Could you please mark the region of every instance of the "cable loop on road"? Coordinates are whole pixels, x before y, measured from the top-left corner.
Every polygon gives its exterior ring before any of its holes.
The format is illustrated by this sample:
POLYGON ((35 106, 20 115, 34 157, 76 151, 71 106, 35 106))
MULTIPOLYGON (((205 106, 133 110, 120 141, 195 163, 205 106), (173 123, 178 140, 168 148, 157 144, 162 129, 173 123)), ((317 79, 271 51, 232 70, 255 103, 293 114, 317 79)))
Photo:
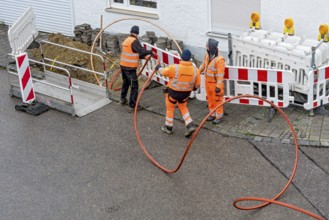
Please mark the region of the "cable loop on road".
MULTIPOLYGON (((289 127, 294 138, 295 148, 295 159, 293 169, 290 177, 288 181, 285 185, 280 192, 271 199, 269 199, 258 197, 244 197, 236 199, 233 203, 234 207, 241 210, 253 210, 261 208, 266 206, 270 204, 275 204, 289 208, 300 212, 310 216, 318 220, 323 220, 325 219, 315 214, 301 208, 285 203, 276 200, 284 194, 292 182, 297 170, 298 160, 298 143, 296 134, 292 124, 285 113, 277 106, 271 102, 266 99, 257 96, 251 95, 240 95, 229 99, 220 104, 214 109, 207 114, 199 125, 189 141, 178 165, 173 169, 169 169, 163 166, 156 161, 147 150, 140 137, 137 125, 137 106, 135 109, 134 114, 134 123, 135 133, 139 144, 142 150, 149 160, 157 167, 166 173, 174 173, 178 171, 183 163, 192 145, 200 130, 205 123, 208 117, 214 113, 217 109, 225 104, 234 100, 242 98, 257 99, 261 100, 267 103, 272 107, 278 111, 285 120, 289 127), (244 201, 256 201, 263 202, 259 205, 247 207, 240 206, 237 204, 244 201)), ((157 72, 154 70, 149 77, 143 86, 139 94, 137 99, 136 106, 138 105, 145 90, 147 86, 150 82, 153 76, 157 72)))

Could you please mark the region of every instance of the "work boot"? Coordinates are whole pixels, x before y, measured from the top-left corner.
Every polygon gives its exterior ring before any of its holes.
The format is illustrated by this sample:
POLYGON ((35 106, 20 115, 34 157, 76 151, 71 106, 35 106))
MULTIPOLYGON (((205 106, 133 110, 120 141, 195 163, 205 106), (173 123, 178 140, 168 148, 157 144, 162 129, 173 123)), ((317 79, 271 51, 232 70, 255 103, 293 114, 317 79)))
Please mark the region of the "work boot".
POLYGON ((189 137, 193 134, 196 129, 193 123, 191 123, 186 126, 187 130, 185 134, 184 133, 185 137, 189 137))
POLYGON ((207 121, 211 121, 215 120, 215 116, 209 116, 207 119, 207 121))
MULTIPOLYGON (((129 110, 130 114, 131 113, 135 111, 135 107, 130 107, 129 110)), ((137 106, 137 111, 139 111, 143 109, 144 108, 140 105, 137 106)))
POLYGON ((166 126, 162 126, 161 129, 164 133, 171 134, 173 133, 172 128, 173 127, 168 126, 164 125, 166 126))
POLYGON ((218 123, 222 122, 222 117, 220 118, 217 119, 217 118, 212 121, 212 124, 220 124, 218 123))
POLYGON ((123 98, 125 99, 120 99, 119 103, 122 105, 128 104, 126 103, 128 102, 127 98, 123 98))

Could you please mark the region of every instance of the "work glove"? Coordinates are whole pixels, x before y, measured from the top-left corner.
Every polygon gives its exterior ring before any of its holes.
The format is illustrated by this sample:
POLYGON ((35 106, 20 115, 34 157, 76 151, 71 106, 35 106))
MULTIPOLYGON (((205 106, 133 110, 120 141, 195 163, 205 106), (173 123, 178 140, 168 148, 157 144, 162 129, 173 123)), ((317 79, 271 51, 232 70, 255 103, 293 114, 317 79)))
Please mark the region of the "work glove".
POLYGON ((220 93, 221 91, 221 89, 216 87, 215 89, 215 93, 220 93))

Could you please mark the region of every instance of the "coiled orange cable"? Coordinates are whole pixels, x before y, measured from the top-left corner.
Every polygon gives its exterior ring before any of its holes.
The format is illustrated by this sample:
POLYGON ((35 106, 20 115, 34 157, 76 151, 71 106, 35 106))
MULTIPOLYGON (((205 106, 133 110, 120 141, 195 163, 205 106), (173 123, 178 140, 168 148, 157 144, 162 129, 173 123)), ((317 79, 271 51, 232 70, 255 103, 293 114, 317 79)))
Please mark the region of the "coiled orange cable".
MULTIPOLYGON (((134 115, 134 123, 135 133, 140 146, 142 150, 149 160, 156 166, 163 171, 167 173, 174 173, 178 171, 183 163, 187 154, 200 130, 206 121, 207 118, 212 114, 220 107, 227 103, 236 99, 245 98, 253 98, 261 100, 269 104, 274 108, 280 113, 287 123, 291 131, 294 138, 295 148, 295 160, 293 170, 291 175, 288 181, 281 191, 275 196, 271 199, 262 198, 258 197, 245 197, 237 199, 233 202, 234 207, 241 210, 252 210, 261 208, 266 206, 272 203, 279 205, 301 212, 314 218, 318 220, 323 220, 325 219, 315 214, 301 208, 285 203, 276 200, 287 190, 291 183, 295 175, 297 169, 298 159, 298 144, 297 137, 295 133, 294 129, 290 121, 284 112, 278 107, 271 102, 263 98, 257 96, 251 95, 240 95, 229 99, 225 101, 219 105, 207 115, 205 117, 195 131, 188 143, 181 159, 176 168, 172 169, 166 168, 158 163, 150 154, 146 149, 140 137, 137 126, 137 108, 135 108, 134 115), (246 207, 239 206, 236 204, 243 201, 260 201, 264 203, 256 206, 246 207)), ((136 106, 138 105, 147 85, 148 85, 156 71, 155 69, 145 83, 140 92, 137 99, 136 106)))

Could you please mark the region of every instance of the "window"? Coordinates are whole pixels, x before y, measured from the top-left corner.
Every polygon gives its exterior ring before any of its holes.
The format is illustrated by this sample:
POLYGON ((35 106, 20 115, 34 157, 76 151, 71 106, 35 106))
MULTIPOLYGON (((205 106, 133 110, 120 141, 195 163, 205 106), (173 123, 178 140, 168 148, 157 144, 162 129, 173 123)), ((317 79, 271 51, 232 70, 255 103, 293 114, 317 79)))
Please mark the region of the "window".
POLYGON ((227 0, 210 0, 210 8, 211 14, 210 19, 211 33, 225 34, 229 33, 236 34, 240 34, 248 30, 250 21, 250 16, 253 11, 257 11, 260 13, 260 0, 233 0, 235 1, 227 0))
POLYGON ((110 0, 111 6, 122 8, 125 8, 131 10, 152 10, 157 9, 157 0, 110 0))

